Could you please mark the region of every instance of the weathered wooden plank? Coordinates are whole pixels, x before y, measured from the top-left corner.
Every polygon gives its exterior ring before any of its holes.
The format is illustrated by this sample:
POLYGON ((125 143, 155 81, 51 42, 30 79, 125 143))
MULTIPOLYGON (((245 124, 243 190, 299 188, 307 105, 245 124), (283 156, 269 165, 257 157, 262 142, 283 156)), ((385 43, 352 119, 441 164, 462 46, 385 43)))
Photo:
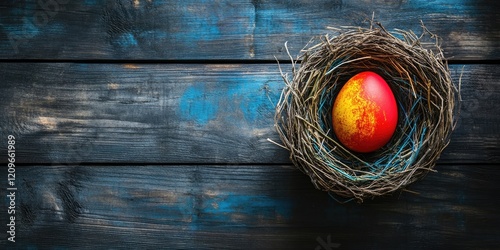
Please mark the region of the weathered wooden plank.
POLYGON ((282 85, 276 65, 183 65, 59 64, 7 64, 2 66, 3 83, 0 88, 5 97, 0 105, 4 110, 1 121, 2 136, 12 133, 18 137, 18 162, 77 162, 81 161, 98 162, 180 162, 184 163, 201 162, 209 163, 286 161, 287 156, 278 153, 277 147, 266 141, 268 137, 276 138, 272 125, 274 111, 273 104, 279 97, 279 89, 282 85))
MULTIPOLYGON (((3 64, 0 69, 2 98, 0 102, 0 138, 6 138, 9 133, 17 137, 17 161, 24 163, 92 162, 97 163, 288 163, 288 152, 267 141, 267 138, 280 141, 273 127, 274 105, 278 100, 283 84, 277 66, 272 64, 231 65, 219 64, 139 64, 69 64, 20 63, 16 64, 3 64)), ((453 65, 452 70, 453 78, 457 83, 463 67, 461 120, 451 143, 442 156, 442 162, 465 163, 500 162, 500 111, 497 107, 500 97, 500 66, 493 65, 453 65)), ((0 162, 6 162, 6 158, 1 158, 0 162)))
POLYGON ((328 26, 367 26, 372 14, 388 28, 412 29, 418 33, 422 29, 418 26, 422 20, 430 30, 442 37, 446 56, 456 59, 500 59, 500 18, 497 13, 500 3, 494 0, 472 1, 445 1, 355 0, 279 1, 257 0, 197 1, 193 0, 177 1, 124 0, 114 1, 101 0, 85 1, 51 0, 28 0, 24 1, 1 1, 0 6, 0 59, 167 59, 272 59, 276 56, 281 59, 288 58, 283 45, 287 41, 294 54, 306 44, 311 37, 326 34, 328 26))
MULTIPOLYGON (((84 246, 90 249, 102 248, 181 249, 242 249, 332 249, 336 248, 427 249, 443 248, 464 249, 498 248, 500 234, 498 209, 500 201, 495 198, 500 190, 498 165, 438 165, 439 173, 432 173, 409 188, 419 195, 405 192, 360 203, 339 204, 325 193, 315 190, 306 176, 289 166, 248 165, 182 166, 61 166, 18 167, 16 171, 16 244, 2 240, 3 250, 15 245, 18 249, 37 248, 48 249, 84 246), (332 248, 323 247, 330 242, 332 248)), ((4 213, 0 218, 2 225, 8 223, 4 213)), ((0 178, 1 186, 6 187, 6 178, 0 178)), ((7 211, 5 203, 1 202, 0 211, 7 211)))

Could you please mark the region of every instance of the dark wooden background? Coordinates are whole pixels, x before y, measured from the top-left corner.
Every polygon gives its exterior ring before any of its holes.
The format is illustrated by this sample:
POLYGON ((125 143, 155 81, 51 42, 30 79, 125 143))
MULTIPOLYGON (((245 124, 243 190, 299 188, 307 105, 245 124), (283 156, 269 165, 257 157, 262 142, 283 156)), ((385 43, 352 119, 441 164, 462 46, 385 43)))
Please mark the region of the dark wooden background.
POLYGON ((493 0, 437 0, 433 1, 391 0, 299 0, 295 1, 239 0, 196 1, 114 0, 9 0, 0 2, 0 163, 0 188, 3 201, 0 206, 0 249, 207 249, 443 249, 492 249, 500 247, 500 108, 500 2, 493 0), (290 68, 284 45, 287 41, 293 56, 313 37, 329 33, 328 26, 368 26, 373 13, 389 30, 396 28, 421 32, 420 21, 441 38, 453 79, 457 83, 462 73, 462 108, 458 126, 434 173, 409 187, 410 191, 357 203, 339 204, 326 193, 315 190, 307 177, 292 167, 286 151, 266 140, 280 140, 273 128, 274 108, 283 85, 274 56, 278 58, 287 72, 290 68), (10 133, 16 137, 16 243, 7 242, 7 137, 10 133))

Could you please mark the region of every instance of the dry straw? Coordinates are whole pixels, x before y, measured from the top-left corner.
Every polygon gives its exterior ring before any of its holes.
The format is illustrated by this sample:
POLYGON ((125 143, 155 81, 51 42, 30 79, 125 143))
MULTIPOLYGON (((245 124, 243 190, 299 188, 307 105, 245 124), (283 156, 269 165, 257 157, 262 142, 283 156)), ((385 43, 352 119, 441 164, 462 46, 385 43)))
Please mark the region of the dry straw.
POLYGON ((336 195, 361 202, 365 199, 390 193, 403 188, 422 177, 435 166, 436 161, 450 140, 450 135, 455 125, 454 115, 459 97, 457 88, 453 85, 447 64, 439 44, 439 39, 423 26, 422 36, 418 36, 410 31, 397 30, 389 33, 382 25, 368 28, 348 27, 339 30, 339 35, 332 38, 325 36, 315 45, 305 48, 296 60, 292 60, 292 75, 281 73, 286 84, 276 107, 275 126, 281 138, 282 146, 290 151, 290 159, 300 170, 309 176, 316 188, 330 192, 336 195), (367 154, 354 153, 343 147, 334 135, 331 122, 331 108, 337 94, 345 82, 357 73, 369 70, 375 72, 383 77, 390 86, 397 100, 399 112, 399 119, 395 134, 389 143, 378 151, 367 154))

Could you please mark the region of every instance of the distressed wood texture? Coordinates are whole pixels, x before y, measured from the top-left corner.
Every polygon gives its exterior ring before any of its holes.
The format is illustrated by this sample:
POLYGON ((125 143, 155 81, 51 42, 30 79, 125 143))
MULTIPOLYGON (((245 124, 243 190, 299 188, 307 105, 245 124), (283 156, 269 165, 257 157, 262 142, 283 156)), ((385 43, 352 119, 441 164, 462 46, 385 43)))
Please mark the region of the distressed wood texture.
MULTIPOLYGON (((8 0, 0 2, 0 142, 0 194, 3 198, 0 207, 0 249, 392 249, 494 249, 500 246, 499 186, 500 172, 500 83, 500 0, 445 0, 423 1, 395 0, 308 0, 286 1, 258 0, 177 1, 143 0, 8 0), (455 84, 461 78, 462 105, 458 126, 434 171, 402 192, 357 204, 353 202, 342 204, 326 193, 316 190, 308 177, 290 165, 287 151, 269 142, 268 138, 280 142, 273 126, 274 108, 284 84, 275 61, 290 62, 284 46, 286 41, 293 56, 314 37, 333 32, 328 26, 369 26, 373 14, 389 31, 396 28, 421 32, 420 21, 441 38, 446 57, 452 59, 450 67, 455 84), (16 243, 7 241, 10 205, 6 146, 8 134, 16 137, 15 207, 16 243)), ((290 65, 282 65, 285 72, 291 72, 290 65)))
MULTIPOLYGON (((439 165, 439 173, 432 173, 409 188, 420 195, 406 192, 360 204, 354 203, 340 204, 325 193, 314 189, 305 175, 287 166, 234 166, 230 165, 218 166, 100 166, 63 166, 21 167, 16 170, 19 176, 18 209, 17 248, 22 249, 70 249, 84 246, 89 249, 212 249, 444 249, 474 249, 497 248, 500 244, 500 218, 497 214, 500 201, 496 198, 500 190, 498 165, 439 165)), ((0 222, 5 225, 5 216, 0 216, 0 222)), ((2 187, 6 185, 5 180, 1 178, 2 187)))
POLYGON ((457 60, 466 59, 500 59, 500 17, 498 13, 500 2, 495 0, 464 1, 458 0, 417 1, 395 0, 337 0, 293 1, 241 0, 207 1, 186 0, 182 1, 128 0, 109 1, 103 0, 72 1, 66 0, 33 0, 17 1, 12 0, 0 2, 0 59, 19 59, 23 58, 38 59, 164 59, 168 60, 221 59, 272 59, 276 56, 281 59, 288 58, 283 45, 287 40, 293 55, 314 36, 326 34, 329 26, 339 27, 344 25, 369 27, 367 20, 371 20, 372 14, 389 29, 410 29, 420 33, 420 21, 424 22, 428 29, 442 37, 446 56, 457 60))
MULTIPOLYGON (((13 133, 18 139, 17 150, 18 162, 25 163, 169 163, 242 163, 289 164, 287 152, 266 139, 279 140, 273 126, 274 104, 278 101, 283 83, 276 64, 139 64, 99 64, 11 63, 1 65, 0 74, 3 80, 0 89, 4 97, 0 102, 2 109, 0 116, 1 138, 13 133)), ((457 83, 463 67, 462 87, 462 118, 449 146, 442 156, 441 162, 456 163, 483 163, 500 162, 500 109, 496 106, 500 99, 500 67, 496 65, 452 65, 453 80, 457 83)), ((2 154, 7 152, 3 147, 2 154)))

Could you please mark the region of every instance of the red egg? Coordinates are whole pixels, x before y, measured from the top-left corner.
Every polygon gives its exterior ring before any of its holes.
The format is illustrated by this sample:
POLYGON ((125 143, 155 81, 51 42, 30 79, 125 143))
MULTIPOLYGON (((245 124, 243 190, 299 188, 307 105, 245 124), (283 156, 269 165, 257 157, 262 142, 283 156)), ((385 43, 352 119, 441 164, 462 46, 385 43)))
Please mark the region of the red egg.
POLYGON ((349 79, 339 92, 335 100, 332 110, 332 119, 334 132, 341 143, 350 150, 363 153, 371 152, 379 149, 389 142, 395 131, 398 120, 398 110, 396 101, 393 93, 389 86, 383 78, 374 72, 366 71, 358 74, 349 79))

